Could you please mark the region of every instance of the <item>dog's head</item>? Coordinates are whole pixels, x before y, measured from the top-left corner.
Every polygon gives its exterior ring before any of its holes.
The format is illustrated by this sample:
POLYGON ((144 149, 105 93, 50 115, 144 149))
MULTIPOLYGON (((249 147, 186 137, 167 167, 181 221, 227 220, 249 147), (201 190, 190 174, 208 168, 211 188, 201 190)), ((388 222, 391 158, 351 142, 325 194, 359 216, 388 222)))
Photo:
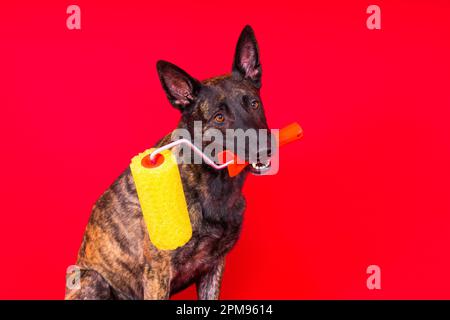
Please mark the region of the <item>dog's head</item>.
MULTIPOLYGON (((246 26, 241 33, 237 44, 231 73, 226 75, 213 78, 202 81, 198 81, 180 68, 168 62, 158 60, 157 67, 160 80, 170 102, 173 106, 181 111, 182 117, 178 127, 186 129, 194 136, 194 122, 201 122, 203 134, 207 136, 207 132, 220 132, 224 139, 219 139, 215 136, 210 146, 228 146, 231 138, 234 147, 232 151, 244 159, 252 163, 251 170, 255 173, 265 171, 270 164, 269 159, 271 151, 271 137, 260 96, 261 78, 262 73, 258 47, 253 30, 250 26, 246 26), (244 146, 238 141, 242 136, 242 131, 249 132, 257 132, 257 141, 252 143, 248 136, 244 136, 244 146), (230 138, 230 132, 236 132, 235 136, 230 138)), ((205 147, 205 139, 203 139, 203 147, 205 147)))

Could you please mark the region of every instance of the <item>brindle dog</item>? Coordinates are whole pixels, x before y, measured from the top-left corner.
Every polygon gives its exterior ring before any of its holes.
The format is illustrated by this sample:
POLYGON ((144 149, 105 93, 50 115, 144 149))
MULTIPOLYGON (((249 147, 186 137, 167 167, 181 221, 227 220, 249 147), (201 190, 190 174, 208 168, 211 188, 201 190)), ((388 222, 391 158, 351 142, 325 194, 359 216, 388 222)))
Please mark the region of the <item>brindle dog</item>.
MULTIPOLYGON (((227 170, 218 171, 204 164, 180 164, 179 168, 193 231, 191 240, 182 247, 171 251, 161 251, 152 246, 144 221, 130 169, 126 169, 98 200, 93 208, 78 255, 77 266, 81 269, 80 289, 67 290, 66 299, 165 299, 196 282, 199 299, 218 299, 226 255, 234 245, 239 237, 245 206, 245 200, 241 191, 246 176, 251 169, 257 174, 259 169, 250 167, 235 178, 228 177, 227 170)), ((252 28, 247 25, 243 30, 237 43, 232 72, 228 75, 218 77, 199 82, 173 64, 163 61, 157 62, 157 69, 163 87, 171 104, 182 112, 178 127, 192 131, 194 121, 201 121, 204 129, 215 128, 223 132, 227 129, 268 129, 259 93, 261 85, 261 70, 258 46, 252 28)), ((170 133, 160 141, 157 146, 165 145, 171 141, 170 133)))

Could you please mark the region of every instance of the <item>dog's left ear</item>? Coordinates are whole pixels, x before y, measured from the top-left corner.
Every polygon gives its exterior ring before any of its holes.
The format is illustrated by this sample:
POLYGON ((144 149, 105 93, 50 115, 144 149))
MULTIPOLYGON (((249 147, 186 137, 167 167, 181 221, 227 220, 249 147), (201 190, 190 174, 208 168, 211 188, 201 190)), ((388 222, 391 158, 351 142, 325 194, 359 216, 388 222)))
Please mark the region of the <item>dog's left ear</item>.
POLYGON ((261 86, 261 79, 262 71, 260 63, 258 44, 257 44, 253 29, 248 25, 242 31, 237 44, 235 54, 232 73, 234 78, 240 79, 244 78, 250 80, 258 90, 261 86))

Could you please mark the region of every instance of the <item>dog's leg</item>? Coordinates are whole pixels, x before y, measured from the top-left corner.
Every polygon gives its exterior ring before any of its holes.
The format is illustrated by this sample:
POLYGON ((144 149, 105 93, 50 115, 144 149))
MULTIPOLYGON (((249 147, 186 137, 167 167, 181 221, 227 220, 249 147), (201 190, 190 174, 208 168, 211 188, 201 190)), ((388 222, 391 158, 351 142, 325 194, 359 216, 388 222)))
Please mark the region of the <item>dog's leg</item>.
POLYGON ((225 258, 223 256, 214 267, 207 273, 201 276, 197 284, 197 292, 199 300, 218 300, 219 296, 221 283, 224 269, 225 262, 225 258))
POLYGON ((112 298, 112 291, 110 286, 108 282, 99 274, 93 270, 81 270, 80 275, 80 287, 72 289, 67 289, 65 299, 68 300, 107 300, 112 298))
POLYGON ((170 284, 171 276, 170 261, 164 259, 154 261, 150 264, 146 265, 144 272, 144 300, 164 300, 169 299, 170 293, 170 284))

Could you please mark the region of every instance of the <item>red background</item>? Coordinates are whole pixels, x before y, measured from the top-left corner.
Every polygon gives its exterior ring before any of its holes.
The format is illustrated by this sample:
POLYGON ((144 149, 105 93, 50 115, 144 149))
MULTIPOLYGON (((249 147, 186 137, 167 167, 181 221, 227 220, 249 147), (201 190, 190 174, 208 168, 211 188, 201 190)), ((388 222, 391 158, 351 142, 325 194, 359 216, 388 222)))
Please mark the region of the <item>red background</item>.
MULTIPOLYGON (((200 79, 229 72, 238 34, 246 23, 252 25, 259 41, 263 67, 262 95, 270 127, 276 128, 297 120, 305 130, 305 140, 282 149, 279 173, 274 176, 249 178, 245 187, 248 205, 241 239, 228 257, 221 298, 314 299, 359 298, 450 298, 449 216, 450 104, 449 76, 450 72, 450 3, 446 1, 317 1, 313 4, 281 1, 265 2, 224 1, 220 4, 209 1, 129 2, 72 1, 2 3, 0 13, 0 69, 1 145, 0 298, 64 298, 65 268, 74 263, 91 208, 96 199, 127 166, 132 156, 150 146, 175 126, 179 113, 168 104, 157 77, 155 63, 159 58, 173 62, 200 79), (366 7, 377 3, 382 9, 382 30, 371 31, 366 28, 366 7), (78 4, 82 10, 81 32, 66 29, 66 9, 69 4, 78 4), (371 263, 381 266, 381 290, 367 290, 366 269, 371 263)), ((193 287, 175 297, 194 298, 193 287)))

